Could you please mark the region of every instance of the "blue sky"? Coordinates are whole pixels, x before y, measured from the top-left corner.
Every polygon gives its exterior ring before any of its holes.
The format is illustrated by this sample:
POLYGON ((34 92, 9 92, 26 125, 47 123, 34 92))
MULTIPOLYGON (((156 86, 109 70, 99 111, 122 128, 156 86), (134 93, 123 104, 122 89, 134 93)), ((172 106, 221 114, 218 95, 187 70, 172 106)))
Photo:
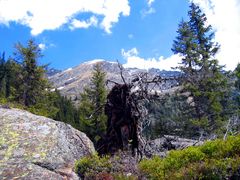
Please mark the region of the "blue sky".
MULTIPOLYGON (((32 0, 32 5, 26 0, 0 0, 0 35, 1 39, 0 48, 0 52, 6 51, 7 56, 12 54, 16 42, 26 43, 27 39, 34 38, 39 44, 42 49, 44 56, 40 61, 42 63, 50 63, 52 67, 59 69, 64 69, 75 66, 85 61, 96 59, 104 59, 114 61, 117 59, 127 67, 133 67, 146 68, 157 67, 161 69, 169 69, 177 64, 180 58, 176 55, 172 54, 171 50, 173 39, 177 36, 176 31, 181 18, 186 19, 189 4, 189 0, 105 0, 41 0, 32 0)), ((219 56, 222 64, 229 64, 229 69, 233 69, 240 58, 239 49, 240 51, 240 10, 238 0, 229 0, 228 4, 219 3, 219 0, 210 0, 212 3, 210 7, 208 0, 195 0, 207 15, 216 32, 216 38, 227 51, 221 52, 219 56), (234 17, 231 23, 226 18, 226 25, 230 26, 234 29, 221 30, 225 27, 222 9, 226 9, 230 17, 234 17), (231 63, 226 59, 231 56, 231 63), (229 46, 229 37, 232 45, 229 46), (221 23, 218 22, 221 17, 221 23)))

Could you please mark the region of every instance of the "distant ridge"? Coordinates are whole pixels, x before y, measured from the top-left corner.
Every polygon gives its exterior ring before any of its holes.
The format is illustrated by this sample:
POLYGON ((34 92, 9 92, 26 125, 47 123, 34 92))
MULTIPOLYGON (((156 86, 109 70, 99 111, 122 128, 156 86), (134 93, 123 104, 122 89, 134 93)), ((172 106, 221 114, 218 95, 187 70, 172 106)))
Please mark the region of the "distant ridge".
MULTIPOLYGON (((123 83, 120 74, 120 70, 117 62, 102 60, 104 59, 96 59, 94 60, 85 62, 75 67, 66 69, 66 70, 53 73, 48 76, 49 80, 53 83, 54 87, 58 89, 61 93, 62 94, 72 99, 74 99, 78 98, 80 94, 83 90, 85 86, 89 84, 92 76, 93 67, 98 63, 100 63, 103 69, 106 73, 107 80, 108 79, 119 83, 123 83)), ((142 72, 148 72, 150 76, 154 76, 159 75, 166 77, 179 76, 180 73, 177 71, 168 71, 156 69, 152 69, 146 70, 135 68, 124 68, 123 71, 123 75, 127 81, 128 83, 134 74, 138 74, 142 72)), ((172 84, 168 84, 170 85, 166 85, 165 89, 171 88, 172 84)))

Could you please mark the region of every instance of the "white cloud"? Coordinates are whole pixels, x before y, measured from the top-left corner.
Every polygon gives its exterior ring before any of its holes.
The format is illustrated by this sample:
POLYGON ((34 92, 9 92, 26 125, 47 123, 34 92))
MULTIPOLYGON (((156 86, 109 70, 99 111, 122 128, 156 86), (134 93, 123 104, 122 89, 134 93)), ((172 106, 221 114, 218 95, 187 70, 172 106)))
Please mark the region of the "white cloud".
POLYGON ((127 59, 128 58, 134 56, 138 56, 139 52, 138 52, 137 48, 133 47, 135 48, 129 49, 131 50, 126 51, 123 49, 121 49, 121 53, 123 57, 127 59))
POLYGON ((155 13, 156 11, 152 6, 152 4, 156 1, 154 0, 146 0, 147 2, 147 8, 146 8, 141 11, 141 14, 143 18, 147 16, 148 15, 155 13))
POLYGON ((208 19, 209 25, 210 23, 215 31, 215 41, 219 43, 221 46, 220 52, 216 55, 222 65, 226 64, 226 68, 233 70, 236 66, 238 62, 240 62, 240 0, 230 0, 226 1, 216 0, 192 0, 196 3, 201 7, 203 11, 206 15, 208 19))
POLYGON ((154 3, 155 0, 147 0, 147 3, 150 8, 153 2, 154 3))
POLYGON ((73 29, 80 28, 89 28, 91 26, 97 26, 98 24, 98 19, 94 16, 91 17, 91 18, 86 21, 82 21, 75 19, 72 20, 70 27, 70 29, 75 30, 73 29))
MULTIPOLYGON (((118 23, 120 15, 129 16, 130 12, 130 8, 128 0, 0 0, 0 24, 9 25, 10 22, 16 22, 20 24, 25 25, 31 28, 31 32, 33 35, 37 35, 41 33, 45 30, 54 30, 61 27, 63 25, 67 25, 71 24, 70 27, 72 27, 72 23, 77 20, 79 20, 75 18, 78 14, 85 13, 90 13, 97 16, 95 17, 101 17, 101 21, 98 26, 102 28, 108 33, 111 33, 111 29, 114 23, 118 23)), ((80 22, 85 22, 87 23, 85 19, 81 19, 80 22)), ((86 29, 86 24, 82 26, 86 29)))
POLYGON ((54 48, 57 46, 53 43, 47 42, 49 41, 45 38, 44 38, 40 41, 42 42, 38 44, 38 47, 43 51, 44 51, 50 48, 54 48))
POLYGON ((46 44, 42 43, 41 43, 38 45, 41 50, 44 51, 46 48, 46 44))
POLYGON ((173 55, 167 58, 165 58, 162 56, 161 56, 158 58, 149 58, 145 59, 139 56, 139 53, 137 49, 135 48, 129 49, 131 50, 125 51, 123 48, 121 51, 123 57, 126 61, 126 62, 123 66, 126 68, 137 68, 144 69, 157 68, 163 70, 171 70, 173 66, 174 67, 178 66, 178 62, 179 64, 181 61, 181 57, 178 55, 173 55))
POLYGON ((145 9, 141 11, 142 16, 143 18, 147 16, 148 15, 155 13, 156 11, 154 8, 150 7, 147 9, 145 9))

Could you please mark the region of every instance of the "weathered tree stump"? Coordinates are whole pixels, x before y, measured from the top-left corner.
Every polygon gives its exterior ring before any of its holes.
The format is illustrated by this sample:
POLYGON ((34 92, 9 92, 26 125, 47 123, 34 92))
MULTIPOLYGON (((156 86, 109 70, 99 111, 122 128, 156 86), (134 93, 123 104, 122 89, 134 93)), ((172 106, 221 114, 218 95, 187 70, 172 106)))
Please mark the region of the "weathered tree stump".
POLYGON ((120 149, 124 150, 128 149, 130 144, 133 154, 138 148, 138 139, 137 135, 138 119, 140 118, 140 114, 135 112, 137 109, 136 104, 133 97, 131 93, 131 86, 126 84, 116 84, 109 93, 107 97, 107 102, 105 106, 105 113, 108 117, 107 128, 106 136, 99 141, 97 145, 97 149, 100 154, 105 154, 109 153, 112 154, 120 149))
POLYGON ((123 84, 115 83, 117 82, 109 81, 115 84, 112 89, 109 93, 107 97, 107 101, 105 105, 105 113, 108 117, 107 126, 107 131, 105 137, 102 137, 97 143, 96 149, 100 155, 107 154, 113 154, 119 150, 126 150, 131 149, 134 156, 136 153, 141 156, 145 145, 142 136, 142 129, 143 124, 149 124, 144 121, 146 121, 147 111, 144 106, 144 102, 149 102, 151 98, 155 98, 158 96, 156 92, 154 92, 155 87, 159 85, 160 89, 162 84, 168 80, 172 80, 172 78, 168 78, 168 79, 157 76, 149 78, 147 73, 138 74, 134 77, 130 83, 126 83, 122 75, 122 68, 120 67, 121 72, 121 76, 123 80, 123 84))

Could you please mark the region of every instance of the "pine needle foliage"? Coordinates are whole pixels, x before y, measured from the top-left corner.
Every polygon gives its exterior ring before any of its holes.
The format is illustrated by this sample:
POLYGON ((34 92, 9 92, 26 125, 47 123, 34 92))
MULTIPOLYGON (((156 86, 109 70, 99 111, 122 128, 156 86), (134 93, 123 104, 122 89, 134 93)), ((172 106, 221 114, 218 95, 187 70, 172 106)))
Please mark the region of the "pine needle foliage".
POLYGON ((80 118, 80 129, 87 134, 94 143, 96 143, 100 138, 104 136, 106 129, 106 124, 107 118, 105 115, 104 110, 104 106, 106 102, 107 91, 105 85, 105 79, 106 75, 104 71, 102 69, 101 64, 97 63, 94 67, 92 75, 91 82, 89 87, 85 87, 84 91, 81 95, 81 100, 79 108, 80 118))
POLYGON ((225 123, 228 117, 225 114, 225 109, 229 92, 226 75, 223 70, 223 66, 220 66, 215 56, 220 47, 218 44, 213 41, 214 33, 211 26, 207 24, 207 20, 206 16, 196 4, 191 3, 189 13, 188 11, 189 21, 181 21, 177 33, 179 34, 173 44, 172 51, 176 54, 180 54, 182 58, 181 64, 177 68, 183 72, 183 93, 189 93, 192 100, 189 104, 189 108, 191 109, 189 119, 191 124, 195 125, 199 132, 203 132, 208 135, 214 133, 216 134, 221 133, 221 128, 225 123))

